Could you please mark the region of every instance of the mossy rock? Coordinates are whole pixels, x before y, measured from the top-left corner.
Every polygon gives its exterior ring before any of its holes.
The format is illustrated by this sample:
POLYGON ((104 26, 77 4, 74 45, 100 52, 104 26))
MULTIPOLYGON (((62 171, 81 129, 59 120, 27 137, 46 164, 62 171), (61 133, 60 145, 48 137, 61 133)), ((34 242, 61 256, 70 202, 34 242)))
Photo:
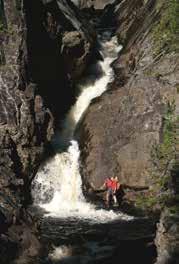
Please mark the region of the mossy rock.
POLYGON ((160 18, 153 30, 154 50, 154 55, 157 55, 165 51, 166 52, 179 52, 179 1, 177 0, 158 0, 157 3, 156 9, 160 18))

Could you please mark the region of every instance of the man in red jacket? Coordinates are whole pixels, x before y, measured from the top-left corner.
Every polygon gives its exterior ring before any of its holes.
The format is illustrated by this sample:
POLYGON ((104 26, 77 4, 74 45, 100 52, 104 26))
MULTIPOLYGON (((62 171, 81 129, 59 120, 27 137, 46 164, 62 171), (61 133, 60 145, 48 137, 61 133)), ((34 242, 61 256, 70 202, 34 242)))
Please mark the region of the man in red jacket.
POLYGON ((107 190, 106 195, 106 204, 109 208, 109 203, 111 198, 113 199, 115 204, 117 204, 117 200, 115 195, 116 189, 116 182, 114 178, 115 177, 109 177, 105 180, 104 185, 105 186, 107 190))

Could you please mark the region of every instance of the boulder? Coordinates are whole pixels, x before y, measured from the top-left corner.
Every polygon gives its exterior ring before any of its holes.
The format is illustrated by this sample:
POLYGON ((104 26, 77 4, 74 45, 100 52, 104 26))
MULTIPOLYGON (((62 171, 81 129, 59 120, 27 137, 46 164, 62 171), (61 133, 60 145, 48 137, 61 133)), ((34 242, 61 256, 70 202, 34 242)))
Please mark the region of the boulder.
POLYGON ((76 31, 72 31, 70 32, 64 33, 62 40, 62 52, 63 58, 66 63, 66 67, 67 71, 71 76, 72 79, 79 78, 84 71, 86 67, 90 54, 90 43, 85 40, 84 34, 80 34, 80 32, 76 31))
POLYGON ((158 251, 156 264, 178 263, 179 259, 179 216, 177 211, 173 212, 172 208, 169 208, 164 210, 161 216, 160 222, 157 225, 157 234, 155 239, 155 243, 157 247, 158 251))
POLYGON ((105 178, 109 176, 118 176, 120 182, 125 185, 142 187, 143 186, 150 186, 151 182, 149 167, 151 167, 151 149, 152 145, 159 141, 159 134, 162 124, 162 94, 165 90, 170 89, 167 84, 164 88, 152 78, 140 77, 135 77, 135 81, 126 86, 122 89, 115 89, 109 92, 105 93, 102 97, 91 104, 77 132, 80 143, 81 152, 82 172, 82 176, 86 185, 98 189, 103 183, 105 178))

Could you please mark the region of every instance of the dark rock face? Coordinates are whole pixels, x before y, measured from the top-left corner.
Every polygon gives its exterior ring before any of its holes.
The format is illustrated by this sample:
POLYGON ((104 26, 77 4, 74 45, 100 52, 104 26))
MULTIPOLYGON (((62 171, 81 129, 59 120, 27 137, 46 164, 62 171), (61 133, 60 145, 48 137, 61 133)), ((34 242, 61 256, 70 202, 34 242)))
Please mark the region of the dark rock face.
POLYGON ((21 4, 14 1, 1 1, 2 12, 1 19, 2 26, 0 34, 1 41, 0 45, 3 56, 0 67, 0 95, 1 99, 0 104, 0 155, 1 159, 0 170, 0 207, 1 215, 0 222, 1 228, 0 232, 1 248, 0 253, 4 263, 7 263, 17 256, 22 249, 22 242, 18 233, 28 232, 29 236, 27 238, 30 248, 33 243, 39 244, 34 234, 33 227, 27 231, 27 228, 23 227, 23 221, 27 221, 26 217, 22 217, 22 207, 25 207, 29 201, 29 190, 30 182, 38 166, 42 156, 44 145, 51 137, 53 130, 53 121, 50 112, 46 108, 41 106, 41 115, 39 119, 39 109, 37 109, 37 97, 42 98, 40 95, 36 95, 35 90, 35 85, 28 83, 27 76, 28 72, 26 66, 26 60, 27 50, 25 40, 25 33, 22 27, 26 28, 26 24, 22 15, 21 4), (13 254, 9 254, 9 249, 13 254), (43 128, 43 136, 41 131, 43 128))
POLYGON ((32 224, 28 223, 28 225, 21 222, 11 226, 6 234, 2 234, 0 238, 1 247, 0 248, 0 254, 2 258, 1 262, 2 264, 13 263, 21 264, 24 263, 32 263, 32 258, 38 255, 40 248, 40 244, 37 238, 37 233, 36 233, 32 224), (14 259, 16 259, 15 263, 14 259))
POLYGON ((50 110, 55 114, 57 121, 64 114, 71 104, 74 96, 74 80, 78 79, 83 72, 89 61, 94 43, 95 43, 95 35, 90 26, 86 26, 86 21, 81 16, 78 9, 70 2, 62 1, 44 1, 45 5, 43 5, 41 1, 37 1, 25 1, 25 14, 27 22, 27 38, 28 48, 27 64, 29 75, 28 77, 30 82, 34 82, 37 86, 36 88, 43 97, 50 110), (51 91, 53 86, 53 94, 51 91))
POLYGON ((104 9, 106 5, 111 4, 115 2, 115 0, 72 0, 74 3, 75 4, 80 8, 82 9, 85 8, 89 8, 93 7, 95 9, 104 9))
MULTIPOLYGON (((0 93, 0 199, 0 228, 1 241, 4 246, 1 252, 3 256, 8 255, 7 251, 9 247, 14 248, 14 257, 22 251, 27 255, 35 255, 39 249, 38 242, 34 235, 35 229, 31 222, 32 232, 27 227, 27 218, 24 212, 30 201, 30 185, 33 178, 44 155, 44 151, 54 132, 54 121, 58 122, 68 108, 73 98, 73 81, 80 77, 90 58, 93 43, 95 42, 95 35, 92 30, 87 29, 83 30, 84 22, 74 6, 65 2, 53 1, 43 4, 40 0, 28 1, 15 1, 7 0, 0 2, 0 93), (24 234, 22 239, 18 238, 18 232, 24 234), (69 62, 73 62, 73 67, 71 67, 69 62), (78 71, 75 70, 78 64, 78 71)), ((10 259, 4 258, 5 263, 10 259)))
POLYGON ((160 221, 158 225, 157 234, 155 241, 156 245, 158 249, 158 257, 156 263, 157 264, 166 264, 170 263, 177 264, 179 261, 179 216, 175 213, 170 212, 169 210, 165 210, 162 214, 160 221))

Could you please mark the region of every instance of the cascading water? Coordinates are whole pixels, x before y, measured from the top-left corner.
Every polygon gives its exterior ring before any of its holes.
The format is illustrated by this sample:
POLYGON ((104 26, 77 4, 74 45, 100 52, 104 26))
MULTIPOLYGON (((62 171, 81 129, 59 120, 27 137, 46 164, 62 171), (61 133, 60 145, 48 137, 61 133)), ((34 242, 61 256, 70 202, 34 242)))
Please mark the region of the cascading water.
POLYGON ((111 220, 117 218, 131 219, 130 217, 120 213, 117 214, 112 211, 107 211, 102 209, 96 210, 94 205, 86 202, 82 192, 82 183, 79 171, 79 156, 80 154, 78 146, 78 142, 74 140, 73 135, 76 127, 82 116, 89 105, 92 99, 100 96, 107 88, 108 83, 113 80, 113 71, 111 65, 122 47, 118 45, 116 37, 113 37, 109 40, 101 40, 101 53, 104 59, 92 67, 92 70, 87 79, 82 82, 79 86, 81 92, 75 104, 71 109, 66 118, 63 125, 63 129, 57 141, 57 145, 68 146, 66 151, 58 150, 58 153, 39 170, 34 180, 32 194, 34 198, 34 202, 39 205, 47 211, 47 215, 64 218, 65 217, 78 217, 103 221, 111 220), (96 69, 101 75, 97 77, 96 69))

